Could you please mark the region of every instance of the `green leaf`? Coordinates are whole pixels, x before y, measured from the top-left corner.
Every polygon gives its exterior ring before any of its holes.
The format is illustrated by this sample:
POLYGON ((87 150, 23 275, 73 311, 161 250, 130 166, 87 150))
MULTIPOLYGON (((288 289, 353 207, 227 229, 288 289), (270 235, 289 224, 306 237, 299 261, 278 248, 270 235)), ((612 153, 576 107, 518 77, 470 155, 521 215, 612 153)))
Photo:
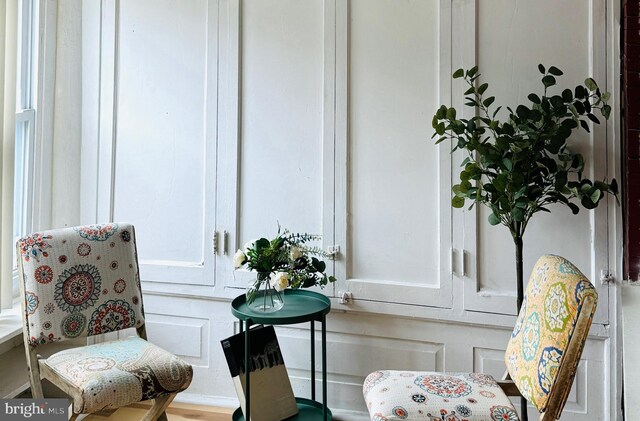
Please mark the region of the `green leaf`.
POLYGON ((602 193, 599 189, 595 189, 591 194, 590 197, 591 201, 595 204, 597 204, 600 199, 602 195, 602 193))
POLYGON ((579 115, 575 105, 573 104, 568 104, 568 108, 572 114, 575 118, 578 118, 579 115))
POLYGON ((488 217, 488 222, 493 226, 500 224, 501 222, 500 218, 494 213, 491 213, 488 217))
POLYGON ((539 96, 534 93, 532 93, 528 95, 528 99, 535 104, 540 104, 541 100, 539 96))
POLYGON ((516 109, 516 114, 522 119, 526 119, 528 116, 530 112, 530 110, 526 107, 522 105, 519 105, 516 109))
POLYGON ((559 76, 563 75, 563 72, 561 70, 554 66, 551 66, 548 71, 549 71, 549 73, 555 76, 559 76))
POLYGON ((478 94, 482 95, 487 89, 488 87, 488 83, 483 83, 478 89, 478 94))
POLYGON ((541 64, 538 65, 538 70, 539 70, 541 74, 545 74, 546 72, 545 67, 541 64))
POLYGON ((491 97, 486 98, 483 102, 484 107, 488 108, 495 100, 495 97, 491 96, 491 97))
POLYGON ((588 123, 584 120, 580 120, 580 124, 584 130, 590 133, 590 129, 588 123))
POLYGON ((542 81, 545 87, 549 87, 555 85, 556 83, 556 78, 550 75, 548 75, 544 77, 543 76, 542 81))
POLYGON ((465 200, 463 197, 460 197, 456 196, 452 198, 452 207, 455 208, 461 208, 464 206, 465 200))
POLYGON ((556 135, 551 138, 549 143, 544 148, 553 154, 558 154, 559 150, 563 146, 565 142, 565 138, 559 135, 556 135))
POLYGON ((505 174, 500 174, 494 179, 493 184, 497 191, 504 192, 507 186, 507 175, 505 174))
POLYGON ((571 102, 573 99, 573 94, 571 90, 569 89, 565 89, 562 93, 562 99, 566 102, 571 102))
POLYGON ((514 220, 520 222, 524 220, 525 212, 525 210, 519 207, 517 207, 513 209, 512 213, 514 220))
POLYGON ((511 135, 510 136, 515 134, 515 131, 512 125, 505 123, 502 127, 504 134, 509 135, 511 135))
POLYGON ((586 97, 587 96, 587 92, 585 88, 581 85, 577 85, 575 89, 575 98, 578 99, 582 99, 586 97))
POLYGON ((612 192, 610 193, 617 194, 618 192, 618 184, 616 180, 614 179, 613 179, 610 184, 609 189, 612 192))
POLYGON ((559 190, 566 185, 568 180, 567 177, 567 172, 565 171, 561 171, 556 174, 556 176, 554 186, 557 190, 559 190))
POLYGON ((562 97, 558 95, 554 95, 554 96, 550 98, 551 105, 555 108, 559 108, 563 106, 564 105, 564 101, 562 97))
POLYGON ((567 118, 560 123, 564 126, 565 126, 571 130, 572 130, 578 127, 578 123, 572 118, 567 118))
POLYGON ((594 187, 604 192, 609 190, 609 185, 605 182, 596 180, 594 183, 594 187))
POLYGON ((604 92, 601 96, 601 100, 605 102, 608 102, 611 96, 611 93, 609 92, 604 92))
POLYGON ((513 168, 513 162, 509 159, 507 158, 503 158, 502 162, 505 168, 509 171, 511 171, 513 168))
POLYGON ((464 70, 461 68, 460 68, 453 73, 452 77, 455 79, 459 78, 464 76, 464 70))
POLYGON ((584 84, 585 82, 586 87, 591 91, 594 91, 599 88, 598 87, 597 84, 594 79, 590 78, 586 78, 584 84))
POLYGON ((589 113, 587 116, 590 120, 597 124, 601 123, 600 122, 594 114, 589 113))
POLYGON ((470 69, 469 69, 467 73, 469 77, 473 77, 477 72, 478 70, 478 66, 475 66, 470 69))
POLYGON ((449 108, 446 112, 446 118, 450 120, 455 120, 456 116, 456 112, 455 108, 449 108))
POLYGON ((571 210, 574 215, 578 214, 580 209, 578 206, 573 203, 568 202, 567 205, 571 210))
POLYGON ((257 240, 254 245, 255 250, 258 250, 268 248, 270 245, 270 241, 265 238, 261 238, 257 240))
POLYGON ((605 119, 609 119, 612 110, 611 106, 607 105, 604 105, 601 110, 601 112, 603 116, 605 119))
POLYGON ((432 120, 432 126, 435 130, 436 129, 438 124, 439 120, 437 116, 437 114, 435 115, 434 116, 432 120))
POLYGON ((597 206, 597 204, 592 201, 589 196, 583 196, 581 200, 581 204, 587 209, 595 209, 597 206))

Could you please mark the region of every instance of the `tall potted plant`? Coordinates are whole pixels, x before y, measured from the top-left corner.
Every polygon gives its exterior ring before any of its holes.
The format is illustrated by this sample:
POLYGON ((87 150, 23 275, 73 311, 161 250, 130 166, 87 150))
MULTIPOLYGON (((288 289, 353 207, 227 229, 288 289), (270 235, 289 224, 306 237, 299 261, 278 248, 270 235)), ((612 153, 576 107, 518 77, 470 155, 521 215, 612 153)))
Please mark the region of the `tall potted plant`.
MULTIPOLYGON (((504 122, 497 117, 502 107, 491 108, 496 97, 484 95, 488 88, 488 83, 476 84, 480 76, 477 66, 467 70, 459 69, 452 74, 454 79, 463 78, 469 87, 465 93, 465 105, 475 109, 475 117, 458 120, 456 110, 442 105, 433 117, 432 123, 437 144, 449 139, 453 145, 452 153, 459 149, 466 151, 467 155, 461 165, 460 182, 453 186, 452 207, 462 208, 467 200, 471 201, 470 210, 477 202, 492 209, 487 221, 492 225, 502 224, 509 229, 515 245, 517 292, 517 311, 521 308, 523 300, 523 236, 530 220, 537 212, 550 212, 548 205, 558 203, 565 205, 576 215, 580 209, 578 203, 587 209, 595 209, 607 193, 615 196, 618 202, 618 189, 616 181, 593 181, 584 177, 585 159, 581 154, 571 152, 566 143, 575 129, 590 131, 589 122, 601 123, 594 113, 596 109, 607 120, 612 109, 607 103, 611 94, 600 90, 593 78, 587 78, 583 84, 553 95, 549 90, 556 85, 556 78, 564 73, 554 65, 547 69, 540 63, 539 68, 543 90, 528 95, 529 103, 516 106, 515 110, 507 107, 508 115, 504 122)), ((522 399, 522 420, 527 421, 526 402, 522 399)))
POLYGON ((567 142, 574 130, 581 128, 589 132, 589 122, 601 123, 594 113, 597 109, 606 120, 610 116, 611 108, 607 103, 610 94, 600 90, 591 77, 573 90, 565 89, 559 94, 551 94, 549 89, 556 85, 556 78, 564 73, 552 65, 548 70, 541 64, 537 67, 542 75, 543 92, 528 94, 529 103, 516 106, 515 110, 507 107, 508 115, 505 121, 498 120, 497 116, 502 107, 491 109, 496 97, 484 95, 488 88, 487 82, 477 86, 476 81, 480 76, 477 66, 467 70, 459 69, 452 74, 454 79, 463 78, 469 87, 465 93, 465 105, 477 109, 476 116, 468 119, 458 119, 456 110, 442 105, 433 117, 432 123, 438 144, 448 139, 453 143, 452 152, 461 149, 467 152, 460 174, 460 183, 453 185, 452 207, 462 208, 467 199, 472 201, 471 208, 476 202, 488 206, 492 212, 487 219, 491 225, 502 224, 508 228, 515 243, 517 284, 517 306, 519 311, 523 298, 523 273, 522 260, 523 236, 530 220, 537 212, 550 212, 548 205, 558 203, 565 205, 576 215, 580 209, 577 202, 587 209, 595 209, 608 192, 617 198, 618 189, 616 181, 593 181, 584 177, 585 159, 581 154, 570 152, 567 142))

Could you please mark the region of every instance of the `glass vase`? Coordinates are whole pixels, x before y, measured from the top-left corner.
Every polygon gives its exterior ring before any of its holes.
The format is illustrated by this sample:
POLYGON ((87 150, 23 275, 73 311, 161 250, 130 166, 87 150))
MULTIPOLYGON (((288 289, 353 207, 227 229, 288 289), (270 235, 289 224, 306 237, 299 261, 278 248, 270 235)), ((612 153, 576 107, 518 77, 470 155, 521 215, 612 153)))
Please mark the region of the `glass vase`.
POLYGON ((246 294, 248 307, 254 312, 263 313, 273 313, 283 308, 284 304, 284 291, 278 291, 270 285, 269 280, 265 279, 264 281, 256 281, 249 284, 246 294))

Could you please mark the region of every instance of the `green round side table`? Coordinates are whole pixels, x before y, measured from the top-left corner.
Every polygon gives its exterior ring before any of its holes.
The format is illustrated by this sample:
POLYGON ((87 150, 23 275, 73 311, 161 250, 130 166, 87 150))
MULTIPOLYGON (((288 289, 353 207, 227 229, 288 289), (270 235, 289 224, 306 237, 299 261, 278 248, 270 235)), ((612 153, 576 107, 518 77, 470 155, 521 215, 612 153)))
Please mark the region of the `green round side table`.
MULTIPOLYGON (((246 412, 250 415, 250 382, 248 360, 250 338, 249 331, 252 324, 284 325, 310 322, 311 386, 311 399, 296 397, 299 414, 286 420, 290 421, 306 420, 323 420, 328 421, 332 419, 332 414, 327 405, 327 369, 326 346, 326 316, 331 308, 330 300, 325 296, 316 292, 298 289, 294 290, 286 289, 284 293, 284 308, 272 313, 262 313, 253 311, 247 306, 245 293, 237 297, 231 303, 231 312, 240 322, 240 332, 245 332, 245 392, 246 412), (322 376, 322 392, 323 400, 322 405, 315 400, 315 321, 321 322, 322 376)), ((232 421, 246 421, 241 409, 237 407, 232 416, 232 421)))

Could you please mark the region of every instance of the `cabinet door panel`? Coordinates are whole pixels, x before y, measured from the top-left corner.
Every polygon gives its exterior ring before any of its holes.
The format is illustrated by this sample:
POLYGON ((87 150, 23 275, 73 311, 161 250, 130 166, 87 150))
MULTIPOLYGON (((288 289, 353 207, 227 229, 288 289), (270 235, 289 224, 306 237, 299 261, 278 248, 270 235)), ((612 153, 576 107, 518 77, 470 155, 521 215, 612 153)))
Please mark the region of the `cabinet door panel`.
MULTIPOLYGON (((519 103, 528 103, 527 95, 532 92, 542 95, 544 91, 537 68, 538 63, 543 63, 547 68, 554 64, 566 73, 558 79, 558 87, 549 88, 548 95, 558 94, 565 88, 572 88, 592 75, 604 90, 607 82, 605 46, 605 7, 603 2, 575 0, 563 2, 546 0, 541 3, 501 0, 494 2, 468 2, 468 13, 475 13, 477 25, 476 48, 476 60, 482 74, 480 83, 489 82, 489 88, 486 95, 496 95, 496 105, 516 107, 519 103), (508 36, 499 31, 494 31, 496 27, 508 28, 508 36)), ((560 205, 549 207, 551 213, 538 213, 531 219, 524 236, 524 269, 525 283, 536 260, 542 255, 548 253, 562 255, 577 265, 598 288, 600 300, 596 322, 608 321, 608 288, 599 283, 600 270, 608 268, 607 209, 605 201, 594 211, 582 210, 575 217, 568 208, 560 205)), ((508 229, 501 225, 495 227, 488 225, 487 218, 490 211, 482 206, 465 214, 465 249, 469 251, 470 269, 465 284, 465 309, 508 314, 516 314, 515 249, 508 229)), ((592 125, 590 134, 583 131, 575 131, 569 142, 570 150, 584 154, 587 165, 584 176, 603 180, 606 175, 606 155, 607 137, 605 124, 592 125)))
POLYGON ((114 60, 103 62, 101 97, 105 98, 108 90, 113 89, 113 107, 102 108, 103 122, 112 121, 112 126, 101 127, 110 150, 101 156, 98 166, 100 177, 109 173, 109 187, 100 191, 112 219, 131 222, 136 226, 142 281, 213 286, 213 260, 210 245, 210 236, 215 225, 215 190, 217 90, 217 1, 191 0, 185 2, 138 0, 124 0, 107 4, 103 13, 103 39, 115 38, 114 60), (108 129, 112 129, 110 138, 105 137, 108 129), (110 69, 113 73, 113 80, 108 77, 110 69), (109 20, 110 13, 117 18, 109 20))
POLYGON ((441 101, 441 70, 444 66, 444 79, 448 80, 447 51, 441 52, 441 33, 450 29, 438 2, 407 2, 355 0, 349 2, 348 39, 343 40, 348 46, 348 128, 346 202, 348 206, 344 236, 346 260, 339 263, 339 277, 346 280, 346 288, 354 293, 355 298, 447 307, 451 305, 451 276, 449 266, 449 252, 451 239, 449 201, 450 159, 447 148, 437 148, 431 139, 431 118, 441 101))
MULTIPOLYGON (((319 0, 310 1, 282 0, 265 2, 260 0, 245 0, 238 11, 239 33, 237 51, 240 71, 234 76, 231 68, 225 78, 238 77, 239 97, 237 123, 239 130, 237 134, 229 134, 225 141, 238 146, 232 148, 235 155, 225 155, 235 162, 238 178, 231 189, 223 191, 222 203, 231 205, 222 207, 223 219, 222 227, 228 227, 229 256, 246 242, 259 237, 272 238, 277 232, 279 224, 293 232, 306 232, 312 234, 330 234, 324 240, 330 245, 332 230, 323 222, 323 205, 332 206, 323 202, 324 180, 324 167, 333 163, 323 163, 323 40, 323 2, 319 0)), ((225 285, 229 287, 242 287, 255 278, 255 274, 242 271, 231 272, 232 266, 230 260, 225 258, 225 285)), ((231 167, 229 162, 223 162, 222 172, 231 167)))

